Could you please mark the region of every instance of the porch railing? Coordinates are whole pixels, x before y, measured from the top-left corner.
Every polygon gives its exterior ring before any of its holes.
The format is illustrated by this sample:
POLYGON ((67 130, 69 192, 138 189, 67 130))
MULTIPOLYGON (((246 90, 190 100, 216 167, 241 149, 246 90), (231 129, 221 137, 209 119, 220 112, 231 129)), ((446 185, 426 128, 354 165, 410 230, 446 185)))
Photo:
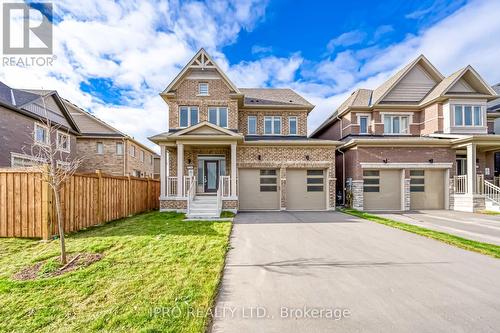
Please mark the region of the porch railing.
POLYGON ((497 203, 498 204, 500 204, 500 187, 497 186, 487 181, 485 181, 484 184, 484 193, 486 197, 487 198, 497 203))
POLYGON ((224 198, 230 197, 231 195, 231 181, 230 176, 221 176, 220 179, 221 196, 224 198))
POLYGON ((178 184, 177 177, 173 176, 167 178, 167 197, 176 197, 178 192, 177 189, 178 189, 177 186, 178 184))
POLYGON ((467 193, 467 176, 465 175, 461 175, 459 176, 455 176, 454 179, 454 193, 459 194, 463 194, 467 193))
POLYGON ((219 185, 217 191, 217 216, 220 217, 222 210, 222 195, 223 181, 221 176, 219 180, 219 185))

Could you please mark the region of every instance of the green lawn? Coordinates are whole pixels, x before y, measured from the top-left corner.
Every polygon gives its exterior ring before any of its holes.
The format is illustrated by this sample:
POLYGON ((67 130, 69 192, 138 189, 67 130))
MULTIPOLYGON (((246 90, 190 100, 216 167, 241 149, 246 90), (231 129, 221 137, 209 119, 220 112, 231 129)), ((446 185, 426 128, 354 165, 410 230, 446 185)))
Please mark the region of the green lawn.
POLYGON ((477 241, 467 239, 446 233, 433 230, 409 224, 404 223, 390 219, 374 215, 353 209, 340 209, 342 212, 382 224, 413 233, 430 238, 468 250, 473 251, 492 256, 496 258, 500 258, 500 246, 492 244, 479 242, 477 241))
POLYGON ((14 281, 10 277, 22 268, 58 255, 58 242, 43 243, 37 240, 15 239, 0 239, 0 332, 83 332, 96 331, 119 332, 204 332, 209 319, 208 311, 212 307, 223 267, 231 226, 231 222, 182 222, 183 214, 153 212, 117 221, 67 236, 67 248, 70 253, 83 252, 96 252, 104 254, 104 258, 88 267, 57 277, 26 281, 14 281))

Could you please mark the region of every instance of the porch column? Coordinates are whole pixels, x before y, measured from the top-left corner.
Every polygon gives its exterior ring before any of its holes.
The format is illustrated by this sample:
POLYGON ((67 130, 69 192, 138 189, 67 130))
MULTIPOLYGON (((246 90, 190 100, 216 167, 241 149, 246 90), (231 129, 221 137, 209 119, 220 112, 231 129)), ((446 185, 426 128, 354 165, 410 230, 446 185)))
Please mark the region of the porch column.
POLYGON ((177 185, 177 197, 182 197, 183 195, 183 181, 184 161, 184 146, 182 143, 178 143, 177 146, 177 180, 178 178, 177 185))
POLYGON ((236 196, 236 177, 237 173, 236 166, 236 143, 231 143, 231 195, 232 197, 236 196))
POLYGON ((476 144, 470 143, 471 144, 467 144, 466 148, 467 154, 467 193, 470 194, 475 194, 476 192, 476 144))
POLYGON ((160 153, 160 186, 161 184, 160 197, 164 199, 166 192, 166 187, 167 179, 168 175, 166 173, 166 169, 165 165, 166 159, 166 148, 164 145, 160 145, 161 152, 160 153))

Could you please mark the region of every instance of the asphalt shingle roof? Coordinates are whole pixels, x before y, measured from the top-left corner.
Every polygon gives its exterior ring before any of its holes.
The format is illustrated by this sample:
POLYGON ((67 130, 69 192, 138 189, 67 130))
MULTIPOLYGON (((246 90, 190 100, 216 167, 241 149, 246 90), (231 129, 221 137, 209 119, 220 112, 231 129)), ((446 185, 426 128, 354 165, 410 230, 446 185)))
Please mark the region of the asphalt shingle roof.
POLYGON ((310 108, 314 106, 297 93, 290 89, 252 88, 239 88, 240 92, 244 94, 244 105, 281 105, 289 105, 302 106, 310 108))

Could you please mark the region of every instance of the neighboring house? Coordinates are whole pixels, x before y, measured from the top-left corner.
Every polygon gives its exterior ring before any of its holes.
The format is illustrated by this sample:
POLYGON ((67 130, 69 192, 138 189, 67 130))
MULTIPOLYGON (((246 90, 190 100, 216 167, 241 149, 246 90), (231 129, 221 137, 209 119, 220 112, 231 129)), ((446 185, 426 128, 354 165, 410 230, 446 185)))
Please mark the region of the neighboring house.
POLYGON ((201 49, 161 94, 168 106, 169 131, 149 138, 161 147, 161 210, 187 211, 189 216, 215 216, 222 210, 331 210, 335 208, 335 148, 336 142, 307 138, 307 116, 314 106, 290 89, 245 89, 236 87, 205 51, 201 49))
POLYGON ((54 143, 60 152, 58 164, 63 165, 76 156, 76 137, 79 133, 79 128, 71 117, 62 100, 55 91, 48 93, 43 96, 26 91, 11 88, 0 81, 0 167, 27 167, 39 162, 32 154, 32 148, 34 144, 46 145, 50 142, 54 143), (58 130, 52 133, 53 137, 49 140, 49 131, 46 119, 58 130))
POLYGON ((500 150, 500 136, 487 133, 493 131, 492 124, 487 115, 487 102, 498 97, 492 89, 470 65, 445 78, 423 55, 407 65, 375 90, 358 89, 321 125, 311 134, 313 138, 340 140, 344 142, 337 155, 337 176, 339 189, 345 188, 354 208, 365 210, 451 209, 473 211, 484 209, 488 201, 483 194, 483 187, 488 187, 493 177, 494 153, 500 150))
MULTIPOLYGON (((493 122, 493 130, 494 134, 500 134, 500 98, 496 98, 498 99, 493 100, 488 103, 488 119, 491 119, 493 122)), ((495 153, 495 176, 500 176, 500 153, 495 153)), ((499 96, 500 94, 500 82, 492 87, 499 96)))
POLYGON ((153 177, 155 172, 154 167, 154 159, 159 156, 152 150, 129 136, 119 131, 91 114, 68 101, 64 99, 64 102, 71 115, 80 128, 81 134, 77 139, 77 154, 85 158, 79 172, 95 172, 97 169, 106 174, 118 176, 153 177))

